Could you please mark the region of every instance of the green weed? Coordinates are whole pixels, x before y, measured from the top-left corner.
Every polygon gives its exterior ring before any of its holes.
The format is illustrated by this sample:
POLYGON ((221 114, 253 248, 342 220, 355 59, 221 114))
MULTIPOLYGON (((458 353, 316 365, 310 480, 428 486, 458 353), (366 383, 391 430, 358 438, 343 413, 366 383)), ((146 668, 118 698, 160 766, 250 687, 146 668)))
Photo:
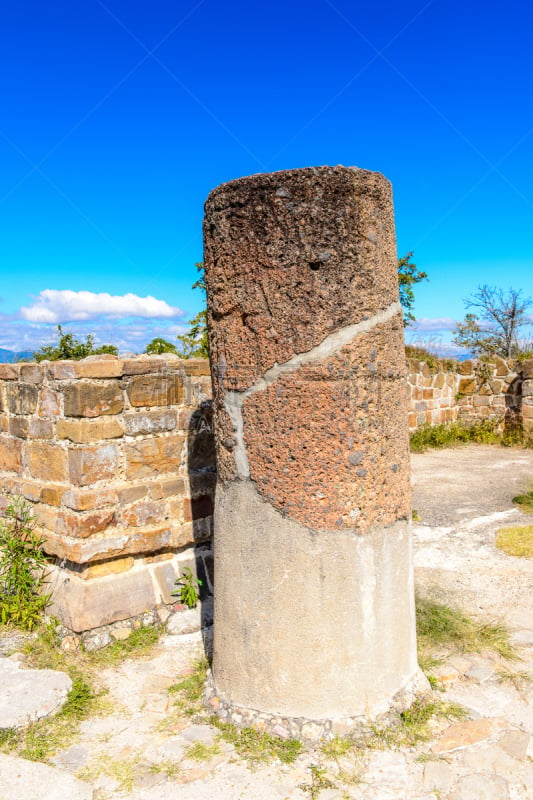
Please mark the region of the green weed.
POLYGON ((169 687, 169 693, 178 695, 175 701, 175 705, 180 712, 188 716, 192 716, 203 711, 202 701, 204 684, 207 676, 207 672, 209 664, 205 656, 195 664, 191 673, 169 687))
POLYGON ((519 508, 526 513, 533 513, 533 487, 530 490, 522 494, 515 496, 512 500, 512 502, 521 507, 519 508))
POLYGON ((203 582, 193 574, 190 568, 184 567, 182 576, 175 582, 178 588, 170 593, 173 595, 178 595, 181 603, 182 603, 190 608, 194 608, 198 605, 199 599, 199 594, 198 587, 202 586, 203 582))
POLYGON ((212 744, 207 744, 203 742, 197 741, 188 747, 184 754, 187 759, 198 761, 208 761, 216 755, 220 754, 220 746, 216 742, 212 744))
POLYGON ((233 745, 237 753, 242 757, 253 763, 262 762, 267 762, 274 759, 278 759, 283 763, 292 763, 302 751, 304 745, 297 739, 286 739, 263 732, 250 727, 238 728, 235 724, 223 722, 216 717, 211 717, 211 724, 218 728, 223 739, 233 745))
POLYGON ((428 448, 445 448, 464 443, 501 444, 503 438, 499 431, 499 422, 490 420, 483 420, 470 424, 459 422, 448 423, 433 426, 429 425, 422 426, 412 433, 410 439, 411 451, 417 453, 425 452, 428 448))

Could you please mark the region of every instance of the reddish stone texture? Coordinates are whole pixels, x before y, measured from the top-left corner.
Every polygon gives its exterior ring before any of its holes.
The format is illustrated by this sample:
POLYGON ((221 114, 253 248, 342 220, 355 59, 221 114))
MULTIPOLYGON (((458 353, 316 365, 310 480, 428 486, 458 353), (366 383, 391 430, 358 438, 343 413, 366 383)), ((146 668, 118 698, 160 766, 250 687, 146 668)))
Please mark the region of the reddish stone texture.
POLYGON ((20 472, 22 464, 22 443, 19 439, 15 439, 1 434, 0 439, 0 469, 3 471, 20 472))
POLYGON ((394 321, 382 325, 343 348, 337 356, 280 378, 265 391, 254 393, 246 399, 244 407, 245 440, 250 468, 250 476, 261 494, 283 513, 311 527, 334 529, 347 528, 362 532, 377 524, 385 525, 407 516, 410 510, 409 473, 408 436, 406 406, 405 362, 398 342, 403 334, 399 315, 394 321))
POLYGON ((282 513, 312 528, 354 529, 362 534, 376 524, 387 524, 409 516, 409 485, 406 374, 401 313, 398 304, 397 263, 390 183, 380 174, 343 167, 325 167, 253 176, 218 187, 208 198, 204 225, 206 277, 214 389, 218 478, 225 483, 239 476, 236 459, 240 439, 227 408, 228 392, 241 393, 255 387, 243 402, 243 439, 251 478, 260 494, 282 513), (350 341, 300 367, 280 375, 267 386, 257 383, 274 364, 283 366, 349 326, 369 321, 369 331, 352 333, 350 341), (381 323, 373 317, 387 311, 390 317, 381 323))

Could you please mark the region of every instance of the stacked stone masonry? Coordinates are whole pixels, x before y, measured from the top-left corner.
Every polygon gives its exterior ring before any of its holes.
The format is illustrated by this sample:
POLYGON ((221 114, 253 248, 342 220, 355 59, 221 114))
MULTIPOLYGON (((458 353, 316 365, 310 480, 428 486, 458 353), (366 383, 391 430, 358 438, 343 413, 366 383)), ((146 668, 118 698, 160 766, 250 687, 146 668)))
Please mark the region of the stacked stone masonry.
POLYGON ((195 566, 194 548, 211 540, 213 499, 216 476, 211 420, 209 364, 203 359, 183 361, 172 356, 121 358, 105 356, 72 361, 0 365, 0 485, 5 506, 10 495, 21 496, 33 504, 38 529, 46 537, 45 551, 57 560, 51 574, 56 612, 67 626, 80 631, 129 617, 172 600, 170 593, 184 565, 195 566))
MULTIPOLYGON (((212 564, 211 543, 213 501, 216 479, 211 413, 211 384, 207 360, 183 361, 167 356, 118 359, 111 356, 80 361, 0 365, 0 502, 5 506, 11 496, 20 495, 32 504, 38 525, 46 538, 46 550, 57 561, 52 571, 56 612, 67 626, 81 631, 130 617, 172 600, 170 593, 177 575, 186 565, 207 575, 212 564)), ((465 360, 451 373, 411 359, 407 360, 410 395, 409 426, 412 431, 421 425, 463 420, 495 419, 522 426, 527 441, 533 442, 533 360, 523 363, 516 372, 501 358, 493 364, 465 360)))
POLYGON ((469 360, 449 365, 454 369, 446 370, 441 367, 430 368, 427 363, 408 358, 408 375, 410 394, 409 426, 412 431, 424 425, 435 425, 458 421, 470 423, 482 420, 491 420, 501 423, 502 428, 512 429, 521 428, 526 441, 533 441, 533 359, 516 366, 497 356, 493 362, 469 360))

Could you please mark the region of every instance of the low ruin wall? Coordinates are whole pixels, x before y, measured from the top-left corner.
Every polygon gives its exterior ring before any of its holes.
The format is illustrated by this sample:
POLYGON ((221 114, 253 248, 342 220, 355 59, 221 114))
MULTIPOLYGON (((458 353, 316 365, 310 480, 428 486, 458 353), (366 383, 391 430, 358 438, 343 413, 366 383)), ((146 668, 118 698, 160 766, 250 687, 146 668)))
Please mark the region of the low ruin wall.
POLYGON ((214 487, 216 479, 211 420, 209 364, 203 359, 183 361, 171 356, 143 357, 122 360, 112 355, 72 361, 0 365, 0 490, 7 495, 20 495, 33 504, 37 525, 46 540, 45 551, 57 559, 51 575, 54 598, 53 610, 70 629, 81 631, 131 617, 163 603, 170 603, 175 580, 184 567, 209 562, 214 487))
MULTIPOLYGON (((108 356, 73 361, 0 365, 0 503, 5 507, 11 495, 20 495, 31 503, 49 555, 56 558, 52 571, 54 611, 72 630, 84 631, 139 614, 158 605, 170 603, 174 581, 185 565, 200 573, 210 586, 212 517, 216 472, 211 416, 209 363, 202 359, 183 361, 169 355, 124 359, 108 356)), ((485 419, 520 420, 528 442, 533 443, 533 361, 522 363, 520 372, 514 371, 501 359, 490 365, 475 361, 462 361, 456 373, 430 368, 426 363, 408 359, 408 377, 410 390, 409 423, 411 431, 424 424, 485 419)))

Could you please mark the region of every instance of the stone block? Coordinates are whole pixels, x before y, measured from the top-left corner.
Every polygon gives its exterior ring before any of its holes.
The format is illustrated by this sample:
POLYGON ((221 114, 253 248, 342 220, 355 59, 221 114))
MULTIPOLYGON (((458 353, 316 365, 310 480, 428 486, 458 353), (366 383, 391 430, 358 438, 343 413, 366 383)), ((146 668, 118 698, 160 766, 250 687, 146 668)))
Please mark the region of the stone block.
POLYGON ((176 582, 180 573, 180 565, 175 560, 152 564, 151 569, 151 573, 158 590, 160 598, 160 602, 167 604, 178 602, 178 596, 170 594, 177 589, 176 582))
POLYGON ((26 453, 26 457, 29 470, 32 477, 45 481, 58 482, 66 482, 68 479, 67 455, 64 449, 59 445, 41 441, 27 442, 26 453))
POLYGON ((44 365, 45 367, 46 377, 50 380, 65 380, 74 379, 76 376, 76 362, 72 361, 59 361, 57 362, 48 362, 44 365))
POLYGON ((39 500, 48 505, 59 507, 64 493, 65 493, 65 487, 60 485, 48 484, 41 488, 39 495, 39 500))
POLYGON ((128 526, 136 527, 160 524, 166 518, 166 508, 165 503, 149 501, 141 501, 129 507, 121 513, 121 519, 122 523, 128 526))
POLYGON ((82 579, 87 580, 108 575, 117 575, 128 571, 134 567, 135 563, 135 559, 131 556, 121 558, 117 558, 107 561, 99 562, 88 566, 78 574, 82 579))
POLYGON ((8 428, 10 435, 20 438, 27 438, 29 430, 29 418, 22 416, 12 416, 9 420, 9 424, 8 428))
POLYGON ((491 397, 484 395, 477 395, 473 397, 473 403, 474 407, 488 406, 491 405, 491 397))
POLYGON ((183 498, 183 517, 185 522, 205 518, 213 514, 214 508, 213 498, 212 495, 205 495, 195 498, 183 498))
POLYGON ((533 358, 530 358, 521 363, 520 367, 520 371, 524 380, 533 379, 533 358))
POLYGON ((216 486, 217 476, 215 471, 201 471, 197 472, 190 472, 188 476, 189 482, 190 493, 192 497, 196 497, 200 495, 213 493, 216 486))
POLYGON ((59 514, 57 509, 48 507, 43 504, 39 503, 34 507, 34 516, 37 527, 41 528, 44 536, 54 535, 59 514))
POLYGON ((101 446, 85 447, 74 449, 69 449, 68 457, 70 481, 77 485, 84 486, 89 485, 101 480, 109 480, 118 477, 119 461, 119 452, 115 443, 101 446))
POLYGON ((132 359, 127 359, 123 360, 123 376, 137 375, 141 375, 153 373, 160 373, 166 371, 167 367, 166 361, 149 356, 142 356, 132 359))
POLYGON ((66 386, 64 390, 64 415, 70 417, 93 417, 118 414, 123 411, 124 403, 122 389, 120 383, 114 379, 103 382, 95 382, 77 383, 66 386))
MULTIPOLYGON (((77 564, 86 564, 122 556, 156 552, 165 549, 181 546, 181 544, 175 544, 175 539, 181 541, 182 537, 172 531, 169 525, 141 529, 119 530, 115 528, 107 530, 104 535, 83 539, 61 535, 47 530, 46 534, 45 551, 62 559, 66 559, 77 564)), ((185 543, 190 543, 188 538, 185 543)))
POLYGON ((58 439, 68 439, 73 442, 78 443, 87 443, 110 439, 120 438, 125 434, 119 417, 115 416, 106 416, 96 419, 61 419, 57 421, 56 434, 58 439))
POLYGON ((460 375, 472 375, 474 371, 474 365, 472 360, 467 360, 460 362, 458 366, 458 370, 457 370, 460 375))
POLYGON ((110 575, 84 580, 65 570, 54 569, 52 580, 54 591, 50 613, 59 617, 63 624, 77 632, 88 630, 122 620, 142 613, 156 605, 157 601, 148 566, 110 575))
POLYGON ((165 498, 173 496, 182 496, 185 491, 185 483, 184 479, 171 477, 160 481, 159 484, 161 488, 161 496, 165 498))
POLYGON ((209 360, 205 358, 197 358, 193 359, 186 359, 182 361, 181 366, 187 376, 210 376, 210 369, 209 360))
POLYGON ((525 420, 529 420, 533 419, 533 405, 526 404, 524 403, 521 410, 522 416, 525 420))
POLYGON ((114 378, 122 376, 122 361, 117 357, 110 354, 110 358, 105 359, 100 356, 95 357, 91 356, 75 363, 76 376, 79 378, 114 378))
POLYGON ((43 376, 43 371, 40 365, 36 364, 22 364, 20 367, 19 378, 23 383, 39 384, 42 382, 43 376))
POLYGON ((18 366, 11 364, 0 364, 0 380, 18 380, 18 366))
POLYGON ((162 432, 170 431, 176 428, 177 420, 177 415, 175 410, 168 409, 151 411, 126 413, 123 418, 124 424, 124 430, 126 434, 131 436, 151 434, 162 432))
POLYGON ((29 418, 29 436, 38 439, 52 439, 54 433, 52 420, 33 416, 29 418))
POLYGON ((8 416, 5 414, 0 414, 0 433, 7 432, 8 430, 8 416))
POLYGON ((170 375, 143 375, 133 376, 127 386, 127 392, 128 398, 132 406, 137 407, 143 407, 175 405, 181 402, 183 397, 183 380, 181 376, 174 374, 170 375))
POLYGON ((533 379, 523 380, 522 387, 522 397, 533 397, 533 379))
POLYGON ((446 382, 446 375, 441 372, 434 376, 434 386, 437 388, 442 388, 445 386, 446 382))
POLYGON ((184 440, 183 434, 172 434, 168 436, 137 441, 125 445, 126 465, 126 477, 130 480, 139 480, 145 478, 150 478, 162 474, 179 471, 181 465, 184 440))
POLYGON ((474 394, 477 388, 476 384, 476 380, 472 378, 462 378, 459 382, 458 392, 461 394, 470 395, 474 394))
POLYGON ((61 411, 60 393, 44 386, 40 391, 38 403, 38 413, 40 417, 51 418, 57 417, 61 411))
POLYGON ((117 494, 118 500, 121 505, 127 505, 141 499, 149 493, 146 485, 137 485, 133 486, 129 485, 125 485, 125 486, 117 490, 117 494))
POLYGON ((62 503, 67 507, 77 511, 84 511, 104 507, 110 505, 114 505, 117 501, 117 494, 114 490, 105 488, 87 490, 85 489, 70 489, 63 494, 62 503))
POLYGON ((16 384, 8 384, 6 388, 7 403, 10 413, 15 414, 34 414, 37 406, 39 390, 37 386, 33 384, 26 384, 18 383, 16 384))
POLYGON ((61 535, 76 538, 80 538, 84 539, 105 530, 115 522, 115 514, 114 510, 101 510, 85 513, 75 513, 63 512, 58 518, 56 525, 56 532, 61 535))
POLYGON ((38 502, 41 498, 42 486, 40 482, 30 481, 24 481, 20 487, 20 491, 18 493, 23 495, 25 499, 26 499, 32 502, 38 502))

